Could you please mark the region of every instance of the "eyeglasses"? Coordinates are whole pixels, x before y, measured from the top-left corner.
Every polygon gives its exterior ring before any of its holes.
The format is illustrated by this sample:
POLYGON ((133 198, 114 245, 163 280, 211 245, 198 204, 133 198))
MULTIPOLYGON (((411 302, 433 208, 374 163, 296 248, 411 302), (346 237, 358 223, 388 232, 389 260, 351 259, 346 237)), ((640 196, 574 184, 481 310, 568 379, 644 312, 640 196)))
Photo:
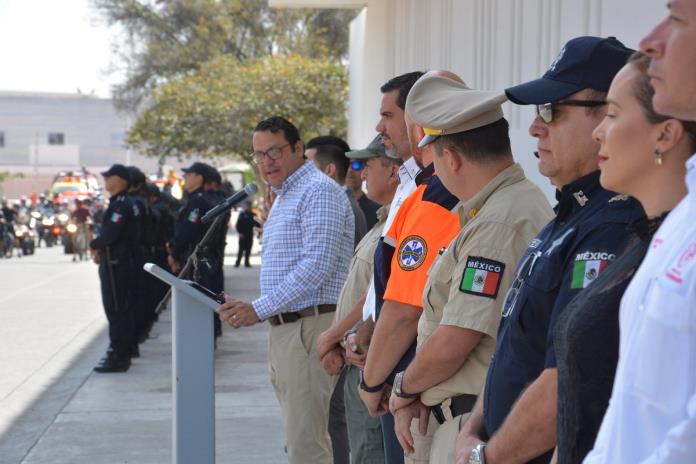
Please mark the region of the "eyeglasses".
POLYGON ((272 147, 266 151, 254 151, 252 154, 255 163, 259 164, 263 162, 266 156, 272 160, 278 160, 282 155, 282 150, 286 147, 291 145, 291 143, 286 144, 279 147, 272 147))
POLYGON ((512 284, 505 296, 503 308, 502 317, 508 317, 512 312, 516 304, 519 294, 520 289, 526 278, 530 276, 536 260, 541 256, 541 251, 536 251, 538 252, 529 253, 519 267, 518 271, 512 284))
POLYGON ((594 107, 602 106, 607 104, 607 101, 591 100, 580 100, 569 99, 565 100, 560 100, 556 102, 541 104, 543 105, 536 105, 536 114, 547 124, 551 123, 553 119, 554 108, 558 106, 594 107))
POLYGON ((350 168, 355 171, 360 171, 365 167, 365 163, 363 161, 357 160, 352 160, 350 164, 350 168))

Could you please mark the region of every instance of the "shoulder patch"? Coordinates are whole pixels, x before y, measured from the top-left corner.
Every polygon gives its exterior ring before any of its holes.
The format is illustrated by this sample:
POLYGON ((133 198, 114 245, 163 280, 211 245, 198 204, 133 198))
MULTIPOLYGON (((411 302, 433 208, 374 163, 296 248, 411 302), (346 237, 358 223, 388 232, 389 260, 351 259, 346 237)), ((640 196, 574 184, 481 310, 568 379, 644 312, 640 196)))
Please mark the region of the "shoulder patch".
POLYGON ((481 257, 471 256, 467 258, 467 263, 460 283, 459 290, 465 293, 487 297, 494 299, 497 298, 500 285, 505 268, 505 264, 501 262, 481 257))
POLYGON ((397 257, 399 265, 402 270, 411 271, 416 269, 422 265, 427 255, 427 245, 424 239, 419 236, 413 235, 405 238, 399 247, 397 257))
POLYGON ((199 209, 195 208, 188 214, 187 219, 190 222, 194 223, 198 223, 200 219, 199 209))
POLYGON ((119 224, 123 222, 123 215, 116 212, 113 212, 110 219, 113 223, 119 224))
POLYGON ((616 255, 612 253, 600 252, 587 251, 576 254, 572 275, 571 285, 571 289, 575 290, 584 289, 592 283, 610 262, 614 260, 616 255))

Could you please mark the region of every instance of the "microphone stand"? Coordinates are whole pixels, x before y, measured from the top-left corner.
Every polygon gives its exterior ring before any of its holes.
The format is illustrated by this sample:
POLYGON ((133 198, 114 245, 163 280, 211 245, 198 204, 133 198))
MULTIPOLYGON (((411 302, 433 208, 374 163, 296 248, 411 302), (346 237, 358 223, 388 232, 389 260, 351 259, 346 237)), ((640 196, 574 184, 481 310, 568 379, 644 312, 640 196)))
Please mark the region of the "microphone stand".
MULTIPOLYGON (((200 262, 205 259, 199 256, 204 248, 213 237, 215 231, 224 224, 223 219, 229 220, 228 214, 220 214, 215 219, 202 238, 195 246, 194 249, 187 259, 186 263, 177 276, 178 278, 183 279, 189 278, 190 271, 193 270, 193 280, 197 282, 200 278, 200 272, 199 268, 200 262)), ((156 307, 155 312, 158 316, 164 309, 168 303, 171 296, 171 287, 156 307)), ((224 254, 222 258, 224 261, 224 254)))

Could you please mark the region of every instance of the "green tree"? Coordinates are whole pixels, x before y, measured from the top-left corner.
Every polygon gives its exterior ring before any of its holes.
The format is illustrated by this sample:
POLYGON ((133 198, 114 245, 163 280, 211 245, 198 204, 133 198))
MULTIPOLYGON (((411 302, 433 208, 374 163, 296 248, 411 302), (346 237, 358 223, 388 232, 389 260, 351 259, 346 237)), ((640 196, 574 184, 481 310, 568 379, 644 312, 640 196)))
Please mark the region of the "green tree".
POLYGON ((114 88, 114 96, 118 109, 134 112, 144 104, 158 86, 174 78, 180 78, 195 73, 208 61, 223 55, 242 64, 273 55, 298 54, 305 57, 340 62, 347 57, 348 43, 348 24, 356 14, 356 10, 280 9, 269 8, 266 0, 90 0, 98 17, 119 28, 123 33, 115 48, 118 58, 115 66, 126 70, 126 80, 114 88))
POLYGON ((340 64, 295 55, 270 57, 249 63, 242 63, 227 55, 222 55, 202 65, 196 73, 174 79, 158 88, 153 95, 151 105, 141 113, 129 135, 128 143, 146 154, 159 157, 196 155, 201 156, 237 155, 250 162, 250 136, 256 124, 261 120, 272 115, 281 115, 292 121, 300 130, 305 139, 321 134, 345 135, 346 120, 345 105, 347 98, 347 79, 345 67, 340 64))

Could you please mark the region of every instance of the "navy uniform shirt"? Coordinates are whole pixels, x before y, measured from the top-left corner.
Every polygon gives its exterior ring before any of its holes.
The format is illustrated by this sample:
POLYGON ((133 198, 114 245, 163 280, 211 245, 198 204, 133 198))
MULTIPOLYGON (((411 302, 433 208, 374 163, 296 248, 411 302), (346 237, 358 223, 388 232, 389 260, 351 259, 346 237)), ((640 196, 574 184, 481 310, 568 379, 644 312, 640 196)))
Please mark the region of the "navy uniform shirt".
POLYGON ((126 191, 122 191, 111 198, 107 209, 104 214, 99 236, 94 239, 90 242, 90 247, 94 249, 103 249, 108 246, 115 252, 128 252, 132 254, 139 245, 139 229, 137 217, 139 212, 130 199, 126 191))
POLYGON ((202 223, 201 219, 210 208, 210 204, 208 199, 204 194, 202 187, 190 194, 186 202, 179 210, 175 227, 175 234, 169 244, 172 257, 180 263, 184 262, 193 250, 195 246, 203 237, 207 229, 208 225, 202 223))
POLYGON ((499 329, 496 347, 486 380, 484 402, 484 425, 489 438, 498 430, 522 391, 539 376, 544 369, 557 367, 552 334, 556 320, 568 302, 581 290, 591 283, 625 246, 630 237, 627 225, 645 215, 641 205, 633 199, 603 189, 599 183, 599 170, 565 186, 557 195, 556 218, 546 225, 532 241, 517 266, 516 274, 503 306, 503 318, 499 329))

